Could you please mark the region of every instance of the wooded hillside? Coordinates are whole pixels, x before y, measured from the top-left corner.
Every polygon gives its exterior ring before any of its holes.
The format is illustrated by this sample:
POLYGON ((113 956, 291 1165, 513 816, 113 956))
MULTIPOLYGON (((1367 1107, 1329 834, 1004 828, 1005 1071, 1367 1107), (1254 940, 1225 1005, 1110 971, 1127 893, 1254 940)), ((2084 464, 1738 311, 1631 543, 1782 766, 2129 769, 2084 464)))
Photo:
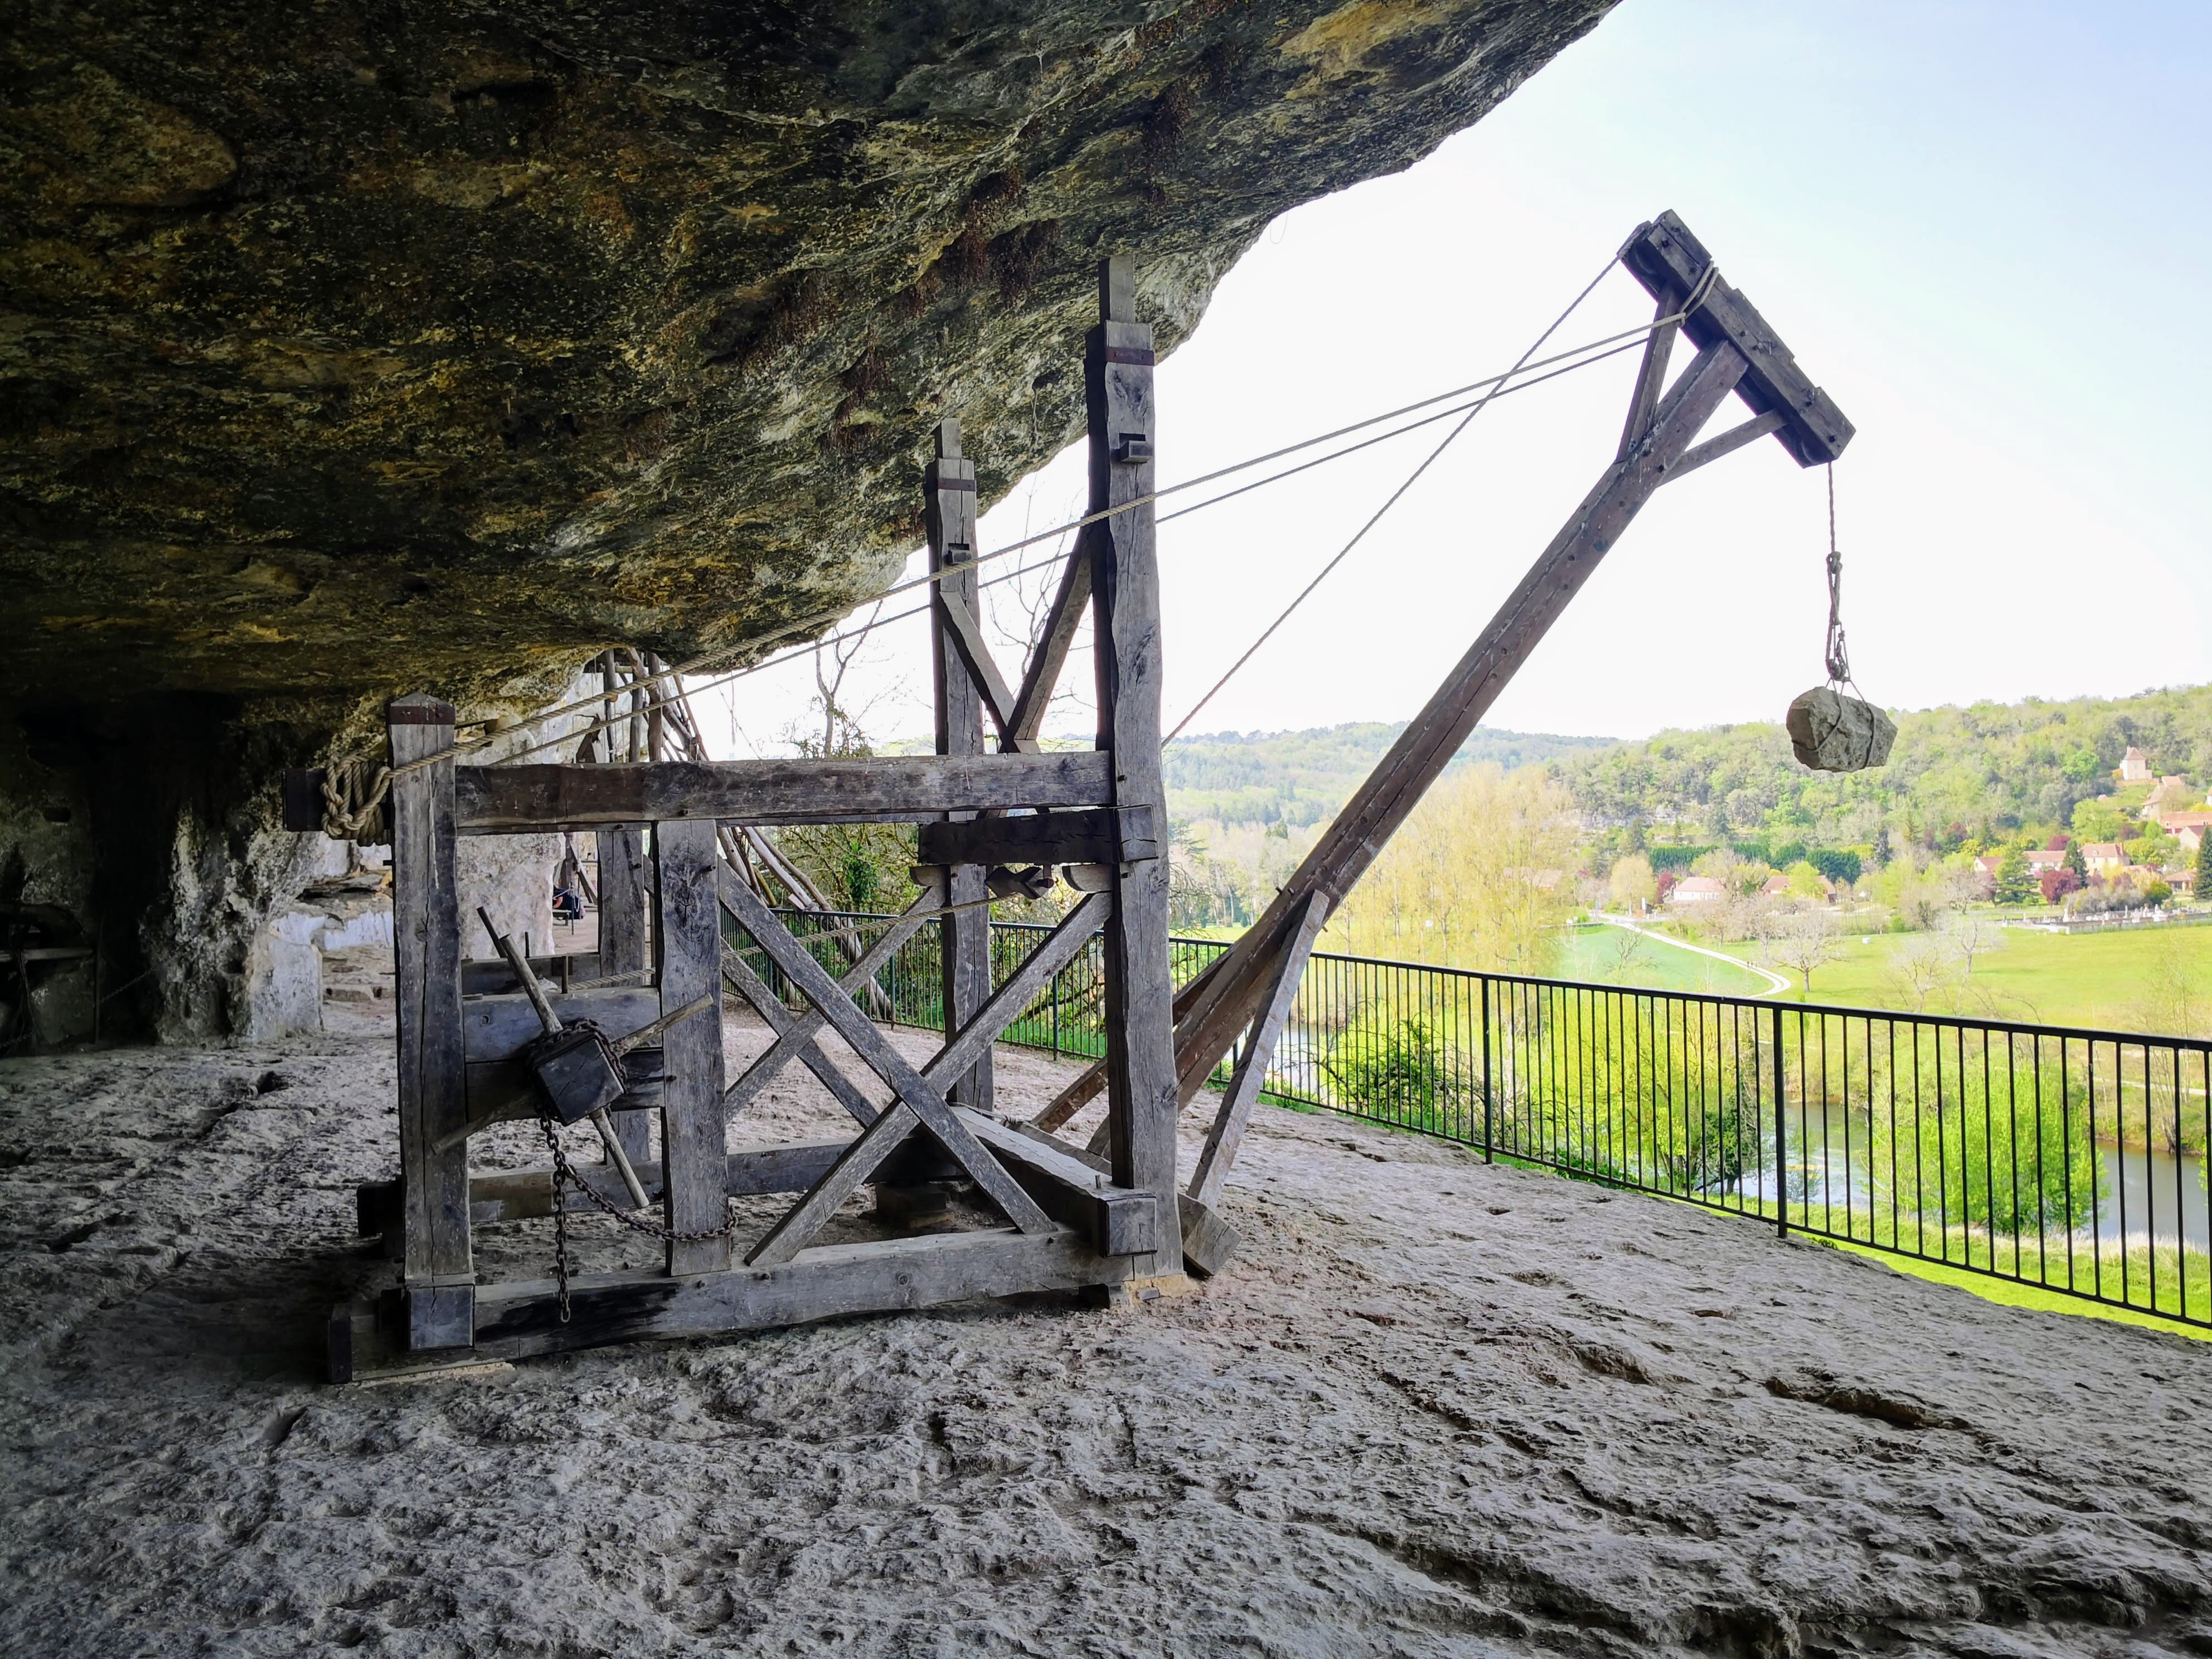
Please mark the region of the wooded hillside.
MULTIPOLYGON (((1405 728, 1403 721, 1351 723, 1331 727, 1268 733, 1213 733, 1179 739, 1164 750, 1164 767, 1171 813, 1181 821, 1212 820, 1223 824, 1310 826, 1333 815, 1405 728)), ((1608 744, 1613 740, 1479 729, 1454 760, 1451 769, 1494 762, 1508 771, 1608 744)))
POLYGON ((1554 757, 1549 770, 1570 789, 1589 830, 1637 828, 1651 838, 1722 840, 1777 836, 1817 847, 1869 846, 1883 830, 1893 842, 1915 842, 1947 850, 1970 838, 1988 842, 2027 832, 2068 829, 2075 803, 2114 791, 2112 774, 2130 744, 2142 749, 2155 775, 2180 775, 2199 787, 2212 781, 2212 685, 2152 690, 2131 697, 1948 707, 1895 715, 1899 731, 1887 766, 1851 775, 1814 773, 1796 764, 1781 726, 1761 723, 1660 732, 1650 739, 1554 757))

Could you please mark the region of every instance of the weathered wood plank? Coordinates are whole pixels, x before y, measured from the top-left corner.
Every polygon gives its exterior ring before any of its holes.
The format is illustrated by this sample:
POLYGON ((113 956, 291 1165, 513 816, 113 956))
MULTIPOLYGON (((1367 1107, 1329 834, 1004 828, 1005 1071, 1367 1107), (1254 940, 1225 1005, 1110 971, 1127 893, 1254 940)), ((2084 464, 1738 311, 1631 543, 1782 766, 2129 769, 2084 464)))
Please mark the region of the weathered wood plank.
MULTIPOLYGON (((538 1016, 527 998, 520 994, 471 996, 462 1002, 462 1018, 465 1060, 471 1064, 511 1059, 542 1033, 538 1016)), ((660 996, 653 989, 611 988, 549 997, 549 1005, 564 1026, 580 1019, 591 1019, 613 1037, 623 1037, 649 1024, 660 1015, 660 996)))
MULTIPOLYGON (((948 417, 936 429, 937 454, 927 471, 925 516, 932 570, 945 574, 936 586, 931 616, 936 750, 940 757, 958 757, 983 755, 985 702, 1003 730, 1012 702, 975 619, 981 592, 975 567, 975 467, 961 454, 959 422, 948 417)), ((982 1005, 991 991, 990 916, 980 902, 988 896, 987 870, 971 861, 946 861, 946 899, 952 909, 940 920, 940 992, 947 1030, 958 1028, 982 1005)), ((987 1049, 964 1075, 945 1079, 947 1099, 989 1112, 994 1093, 993 1066, 987 1049)), ((945 817, 956 823, 978 816, 964 804, 945 817)))
POLYGON ((1031 654, 1013 707, 1011 723, 1012 736, 1024 741, 1037 738, 1076 635, 1090 602, 1092 559, 1086 531, 1079 533, 1077 543, 1063 568, 1062 576, 1042 634, 1031 654))
POLYGON ((645 820, 728 819, 753 823, 930 821, 950 811, 1111 805, 1114 798, 1109 758, 1095 750, 1044 753, 884 757, 857 759, 782 759, 611 765, 522 765, 459 769, 457 783, 460 832, 481 834, 588 828, 645 820))
MULTIPOLYGON (((726 1115, 740 1111, 793 1056, 801 1058, 864 1127, 874 1118, 874 1106, 863 1101, 864 1109, 855 1110, 854 1104, 823 1072, 825 1066, 842 1080, 842 1077, 814 1045, 823 1022, 820 1012, 811 1008, 795 1014, 787 1010, 739 957, 732 962, 726 955, 726 972, 776 1034, 776 1042, 753 1061, 724 1093, 726 1115)), ((841 988, 856 995, 872 984, 878 971, 944 902, 942 885, 927 880, 904 915, 886 927, 839 981, 841 988)), ((725 884, 738 878, 726 870, 721 878, 725 884)))
POLYGON ((1251 1034, 1200 1154, 1188 1194, 1209 1208, 1217 1202, 1229 1168, 1233 1164, 1279 1038, 1293 1009, 1306 963, 1330 911, 1327 896, 1317 890, 1307 898, 1290 942, 1276 963, 1251 1034))
MULTIPOLYGON (((550 988, 587 982, 603 976, 598 952, 532 956, 529 958, 533 972, 550 988)), ((503 959, 465 960, 462 969, 461 989, 464 998, 505 994, 519 992, 518 976, 503 959)))
MULTIPOLYGON (((1038 1236, 1005 1231, 951 1234, 810 1249, 779 1268, 677 1279, 639 1273, 582 1275, 572 1281, 571 1321, 562 1325, 551 1280, 483 1287, 475 1328, 479 1358, 512 1359, 616 1342, 763 1329, 876 1311, 907 1310, 969 1300, 1120 1283, 1128 1277, 1132 1258, 1101 1256, 1073 1229, 1056 1228, 1038 1236)), ((368 1303, 342 1305, 334 1316, 333 1372, 343 1353, 347 1376, 364 1378, 395 1364, 368 1303)))
MULTIPOLYGON (((757 896, 736 884, 725 895, 738 921, 854 1050, 890 1083, 896 1094, 1018 1227, 1025 1232, 1049 1231, 1054 1226, 991 1154, 955 1118, 939 1088, 920 1073, 848 1000, 810 954, 798 944, 757 896)), ((950 1044, 939 1060, 955 1053, 950 1044)))
MULTIPOLYGON (((688 1233, 720 1227, 725 1218, 725 1121, 720 1105, 724 1083, 721 1024, 719 1012, 678 1023, 663 1037, 665 1079, 662 1097, 662 1182, 666 1225, 688 1233)), ((653 836, 656 877, 655 939, 659 999, 664 1014, 705 994, 719 1012, 721 964, 715 825, 704 819, 656 824, 653 836)), ((719 1272, 730 1265, 729 1240, 720 1237, 667 1244, 667 1271, 673 1275, 719 1272)))
MULTIPOLYGON (((395 775, 392 790, 398 1089, 403 1200, 402 1264, 410 1350, 464 1346, 470 1340, 474 1283, 465 1145, 439 1149, 441 1140, 465 1124, 467 1109, 460 985, 461 936, 456 873, 455 766, 448 760, 395 775)), ((449 753, 454 744, 453 708, 436 698, 416 695, 396 699, 387 709, 392 763, 396 768, 449 753)))
POLYGON ((1129 859, 1157 856, 1158 842, 1155 821, 1149 807, 1137 806, 1120 809, 1098 808, 921 825, 918 834, 918 859, 922 865, 1113 864, 1129 859))
MULTIPOLYGON (((1741 293, 1716 277, 1683 325, 1693 344, 1705 350, 1724 339, 1742 356, 1747 368, 1736 390, 1754 413, 1780 410, 1788 421, 1776 435, 1802 465, 1813 466, 1837 459, 1855 434, 1851 423, 1823 391, 1811 382, 1772 329, 1741 293)), ((1668 291, 1686 296, 1694 292, 1713 263, 1710 253, 1672 210, 1640 227, 1622 251, 1621 260, 1656 300, 1668 291)))
MULTIPOLYGON (((1646 435, 1664 387, 1674 346, 1681 327, 1678 321, 1656 327, 1646 340, 1621 439, 1616 453, 1616 462, 1625 460, 1646 435)), ((1654 294, 1657 303, 1656 319, 1673 316, 1684 295, 1664 287, 1654 294)))
MULTIPOLYGON (((805 1192, 817 1182, 850 1144, 846 1140, 739 1149, 726 1154, 726 1191, 737 1197, 805 1192)), ((552 1174, 550 1167, 475 1176, 469 1185, 472 1226, 544 1217, 551 1213, 552 1174)), ((388 1181, 361 1184, 356 1189, 357 1237, 371 1238, 399 1227, 399 1182, 388 1181)), ((611 1166, 576 1165, 578 1175, 611 1201, 621 1204, 628 1198, 618 1176, 611 1166)), ((566 1195, 566 1210, 587 1212, 596 1208, 585 1195, 570 1190, 566 1195)), ((658 1171, 640 1170, 652 1191, 658 1192, 658 1171)))
MULTIPOLYGON (((1127 258, 1110 258, 1100 264, 1101 322, 1087 338, 1085 375, 1091 512, 1127 507, 1092 528, 1092 603, 1098 678, 1099 747, 1112 757, 1115 805, 1152 809, 1158 823, 1166 821, 1161 760, 1162 636, 1154 514, 1147 501, 1154 488, 1155 423, 1152 331, 1133 319, 1133 267, 1127 258)), ((1176 1063, 1169 946, 1167 860, 1156 859, 1113 867, 1114 906, 1103 939, 1109 1109, 1108 1152, 1116 1185, 1155 1194, 1161 1213, 1172 1215, 1177 1194, 1176 1063)), ((1182 1271, 1179 1231, 1163 1226, 1158 1249, 1134 1265, 1139 1275, 1168 1275, 1182 1271)))
POLYGON ((1782 411, 1770 410, 1686 450, 1679 459, 1665 468, 1666 481, 1672 482, 1760 438, 1780 429, 1787 422, 1782 411))
MULTIPOLYGON (((778 1043, 794 1035, 802 1015, 793 1015, 735 949, 725 944, 722 964, 723 975, 744 997, 768 1026, 778 1035, 778 1043)), ((827 1056, 810 1035, 796 1041, 792 1050, 848 1112, 863 1127, 873 1122, 880 1109, 827 1056)), ((727 1090, 723 1099, 726 1118, 732 1115, 727 1090)), ((757 1060, 746 1075, 759 1069, 757 1060)), ((763 1076, 754 1091, 767 1080, 763 1076)))
MULTIPOLYGON (((599 879, 599 954, 605 975, 647 968, 652 961, 647 928, 648 894, 645 827, 639 824, 616 824, 597 831, 599 879)), ((618 1110, 612 1115, 618 1139, 634 1166, 643 1170, 651 1159, 651 1117, 643 1112, 618 1110)), ((613 672, 611 657, 603 672, 611 684, 613 672)))
POLYGON ((1158 1206, 1153 1194, 1121 1188, 1084 1157, 1023 1134, 1016 1128, 971 1113, 963 1118, 981 1142, 996 1152, 1043 1207, 1058 1220, 1081 1231, 1103 1255, 1149 1255, 1158 1249, 1158 1206))
MULTIPOLYGON (((939 1086, 943 1079, 962 1076, 1045 984, 1085 942, 1110 908, 1110 897, 1094 894, 1060 922, 924 1067, 920 1077, 927 1086, 939 1086)), ((768 1265, 790 1259, 814 1237, 848 1198, 876 1171, 919 1123, 914 1113, 896 1102, 886 1112, 890 1123, 878 1118, 849 1152, 747 1255, 748 1264, 768 1265)))
POLYGON ((1187 1270, 1200 1277, 1211 1277, 1223 1272, 1241 1241, 1237 1230, 1216 1211, 1185 1194, 1181 1200, 1182 1236, 1187 1270))

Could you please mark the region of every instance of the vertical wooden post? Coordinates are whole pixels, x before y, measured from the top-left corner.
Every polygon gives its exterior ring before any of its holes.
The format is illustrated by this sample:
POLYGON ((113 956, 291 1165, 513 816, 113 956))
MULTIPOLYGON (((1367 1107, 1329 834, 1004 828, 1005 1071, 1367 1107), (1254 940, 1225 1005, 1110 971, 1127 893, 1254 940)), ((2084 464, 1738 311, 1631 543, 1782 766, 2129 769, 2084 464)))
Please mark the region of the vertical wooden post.
MULTIPOLYGON (((1156 1194, 1163 1217, 1178 1214, 1176 1122, 1178 1112, 1168 935, 1169 867, 1164 856, 1128 859, 1127 846, 1111 883, 1115 902, 1103 933, 1109 1111, 1107 1149, 1115 1183, 1156 1194)), ((1161 761, 1161 623, 1153 508, 1148 503, 1114 514, 1090 529, 1100 748, 1112 753, 1117 814, 1126 824, 1142 808, 1163 833, 1166 821, 1161 761)), ((1134 321, 1134 270, 1128 258, 1115 256, 1100 262, 1101 324, 1088 337, 1086 373, 1091 513, 1101 512, 1150 495, 1155 486, 1152 330, 1134 321)), ((1176 1228, 1163 1225, 1158 1252, 1133 1264, 1138 1276, 1181 1273, 1183 1253, 1176 1228)))
MULTIPOLYGON (((455 769, 452 760, 395 775, 391 788, 398 1109, 401 1149, 402 1255, 407 1346, 412 1351, 473 1345, 474 1292, 466 1140, 440 1152, 436 1143, 463 1127, 467 1116, 460 985, 461 943, 456 873, 455 769)), ((416 695, 395 699, 386 708, 391 760, 395 768, 453 750, 455 709, 435 697, 416 695)))
MULTIPOLYGON (((598 830, 599 884, 599 973, 604 975, 646 968, 649 962, 647 923, 646 854, 642 825, 621 825, 598 830)), ((650 1111, 642 1109, 611 1113, 619 1144, 635 1168, 643 1169, 650 1158, 650 1111)))
MULTIPOLYGON (((958 419, 947 417, 936 428, 937 457, 927 469, 926 524, 932 572, 967 568, 939 584, 936 589, 981 622, 979 585, 975 571, 976 483, 974 462, 962 458, 958 419)), ((932 605, 932 631, 937 753, 944 755, 981 754, 985 746, 981 695, 937 605, 932 605)), ((989 911, 981 908, 958 910, 940 921, 943 1000, 947 1035, 964 1025, 988 999, 992 989, 989 911)), ((948 1100, 988 1115, 993 1109, 994 1091, 991 1054, 986 1050, 974 1067, 946 1090, 948 1100)), ((951 866, 947 904, 975 904, 987 897, 987 869, 975 864, 951 866)), ((975 817, 973 811, 946 814, 954 822, 975 817)))
MULTIPOLYGON (((658 891, 654 927, 661 1011, 666 1015, 704 994, 713 1000, 710 1012, 681 1021, 664 1038, 665 1073, 661 1109, 664 1209, 667 1224, 674 1231, 699 1231, 720 1226, 726 1213, 726 1134, 722 1101, 724 1074, 720 1007, 720 947, 716 825, 709 818, 663 821, 653 828, 658 891)), ((666 1260, 671 1275, 722 1271, 730 1266, 729 1241, 726 1237, 668 1244, 666 1260)))

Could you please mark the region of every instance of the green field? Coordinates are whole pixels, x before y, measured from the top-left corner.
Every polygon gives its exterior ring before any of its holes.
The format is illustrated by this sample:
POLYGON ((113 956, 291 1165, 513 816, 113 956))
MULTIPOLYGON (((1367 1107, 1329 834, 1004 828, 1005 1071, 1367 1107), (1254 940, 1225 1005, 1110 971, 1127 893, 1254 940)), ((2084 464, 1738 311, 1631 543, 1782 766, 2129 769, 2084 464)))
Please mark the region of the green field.
MULTIPOLYGON (((2157 930, 2069 936, 2005 928, 2002 949, 1977 958, 1969 978, 1942 988, 1928 1000, 1926 1011, 2042 1023, 2123 1030, 2170 1029, 2180 1023, 2198 1030, 2212 1018, 2212 927, 2179 927, 2157 930), (2198 1004, 2192 1020, 2177 994, 2198 1004)), ((1838 960, 1814 971, 1810 999, 1796 993, 1794 1000, 1861 1007, 1894 1008, 1911 1006, 1899 982, 1895 962, 1913 935, 1847 935, 1838 960)))
MULTIPOLYGON (((1621 956, 1620 930, 1599 923, 1574 927, 1555 970, 1557 977, 1588 982, 1741 997, 1760 995, 1769 988, 1765 977, 1653 939, 1644 937, 1625 964, 1621 956)), ((1728 945, 1712 946, 1733 956, 1740 953, 1728 945)))

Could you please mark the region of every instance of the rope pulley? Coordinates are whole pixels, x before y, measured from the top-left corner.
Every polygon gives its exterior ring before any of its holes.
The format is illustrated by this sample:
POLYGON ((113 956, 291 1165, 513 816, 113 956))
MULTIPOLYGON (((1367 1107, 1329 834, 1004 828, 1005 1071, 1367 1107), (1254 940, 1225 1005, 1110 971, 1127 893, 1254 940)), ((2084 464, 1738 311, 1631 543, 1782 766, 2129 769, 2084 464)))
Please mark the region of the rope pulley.
POLYGON ((1796 759, 1809 769, 1834 772, 1852 772, 1878 767, 1887 763, 1895 735, 1895 726, 1881 709, 1860 697, 1850 668, 1845 635, 1840 615, 1841 557, 1836 541, 1832 463, 1827 468, 1829 537, 1826 570, 1830 605, 1824 649, 1827 683, 1801 694, 1790 706, 1784 721, 1796 759))

